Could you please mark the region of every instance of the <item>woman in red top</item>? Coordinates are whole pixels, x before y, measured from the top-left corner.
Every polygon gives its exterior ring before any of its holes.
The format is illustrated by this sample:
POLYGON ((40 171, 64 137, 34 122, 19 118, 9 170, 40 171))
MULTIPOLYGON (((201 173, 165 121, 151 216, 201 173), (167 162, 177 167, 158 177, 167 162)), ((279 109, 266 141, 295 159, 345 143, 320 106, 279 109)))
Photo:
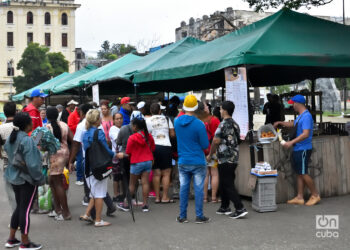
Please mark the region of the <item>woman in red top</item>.
POLYGON ((155 143, 152 135, 148 133, 146 123, 144 119, 138 119, 136 118, 132 120, 132 127, 134 134, 130 136, 127 143, 126 154, 129 155, 131 167, 130 168, 130 178, 129 189, 132 196, 135 191, 135 186, 140 176, 141 176, 142 187, 143 195, 143 203, 142 212, 149 212, 148 200, 149 188, 149 174, 152 168, 153 156, 153 152, 155 149, 155 143))
MULTIPOLYGON (((210 151, 210 146, 213 139, 216 131, 221 121, 216 117, 211 115, 210 108, 207 103, 199 103, 198 108, 196 115, 200 120, 204 122, 206 129, 208 137, 209 142, 209 146, 207 150, 205 150, 205 155, 208 155, 210 151)), ((214 203, 218 202, 217 198, 217 194, 219 183, 219 179, 217 166, 218 166, 217 160, 213 160, 212 162, 208 162, 208 168, 207 175, 205 179, 204 188, 204 202, 208 201, 207 194, 208 196, 208 192, 209 176, 211 181, 211 201, 214 203)))
POLYGON ((78 107, 72 112, 71 112, 68 118, 68 126, 72 132, 74 136, 76 129, 80 121, 79 109, 78 107))

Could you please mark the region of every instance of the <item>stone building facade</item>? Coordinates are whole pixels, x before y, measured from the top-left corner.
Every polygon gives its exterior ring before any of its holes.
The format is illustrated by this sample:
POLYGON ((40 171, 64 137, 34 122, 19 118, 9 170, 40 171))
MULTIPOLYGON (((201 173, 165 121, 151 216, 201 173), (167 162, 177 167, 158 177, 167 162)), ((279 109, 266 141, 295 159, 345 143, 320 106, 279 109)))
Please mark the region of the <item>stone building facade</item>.
POLYGON ((4 1, 2 0, 0 6, 0 101, 0 106, 4 102, 8 100, 9 95, 15 93, 13 86, 13 76, 17 76, 22 73, 16 67, 25 49, 30 42, 34 42, 49 47, 51 52, 61 52, 69 62, 69 71, 74 73, 75 67, 75 10, 81 6, 74 3, 74 0, 16 0, 4 1))
MULTIPOLYGON (((273 14, 272 12, 257 13, 253 11, 239 10, 235 10, 230 7, 223 11, 217 11, 209 16, 205 15, 201 18, 194 19, 193 17, 190 18, 188 23, 182 21, 180 26, 175 31, 176 42, 177 41, 189 36, 197 38, 204 41, 210 41, 227 34, 234 30, 238 29, 267 17, 273 14)), ((337 22, 342 23, 342 17, 318 16, 319 17, 328 20, 337 22)), ((345 22, 350 25, 350 20, 348 17, 345 22)))

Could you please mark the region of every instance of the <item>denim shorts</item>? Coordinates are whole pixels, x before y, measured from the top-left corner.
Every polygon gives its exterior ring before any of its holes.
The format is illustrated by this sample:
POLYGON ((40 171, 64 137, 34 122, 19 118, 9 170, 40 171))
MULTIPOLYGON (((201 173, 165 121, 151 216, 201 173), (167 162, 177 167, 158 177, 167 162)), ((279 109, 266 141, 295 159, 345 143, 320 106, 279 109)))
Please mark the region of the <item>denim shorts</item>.
POLYGON ((152 161, 145 161, 147 162, 142 162, 134 164, 131 164, 130 171, 131 174, 135 175, 139 175, 143 173, 143 172, 147 172, 150 173, 152 168, 152 161))

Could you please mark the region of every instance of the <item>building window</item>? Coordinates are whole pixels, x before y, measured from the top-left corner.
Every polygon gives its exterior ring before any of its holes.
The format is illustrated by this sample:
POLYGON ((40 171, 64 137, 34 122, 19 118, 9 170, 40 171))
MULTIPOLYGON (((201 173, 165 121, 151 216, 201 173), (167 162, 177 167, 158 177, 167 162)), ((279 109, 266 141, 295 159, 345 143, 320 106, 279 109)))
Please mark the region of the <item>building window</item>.
POLYGON ((182 34, 182 38, 188 37, 187 36, 187 31, 183 31, 182 34))
POLYGON ((66 13, 63 13, 62 16, 61 20, 62 19, 61 21, 63 26, 64 25, 68 25, 68 17, 66 13))
POLYGON ((13 12, 12 11, 8 11, 7 14, 7 23, 9 24, 13 24, 13 12))
POLYGON ((7 46, 9 47, 13 47, 14 45, 13 32, 7 32, 7 46))
POLYGON ((46 12, 45 15, 45 25, 50 25, 51 23, 51 18, 50 13, 46 12))
POLYGON ((51 45, 51 34, 49 33, 45 33, 45 46, 50 47, 51 45))
POLYGON ((33 33, 29 32, 28 34, 27 32, 27 45, 28 45, 33 42, 33 33))
POLYGON ((27 15, 27 24, 33 24, 33 13, 32 12, 28 12, 27 15))
POLYGON ((13 63, 14 65, 12 58, 11 60, 7 62, 7 76, 14 76, 14 70, 13 63))
POLYGON ((62 47, 68 47, 68 37, 67 33, 63 33, 62 36, 62 47))

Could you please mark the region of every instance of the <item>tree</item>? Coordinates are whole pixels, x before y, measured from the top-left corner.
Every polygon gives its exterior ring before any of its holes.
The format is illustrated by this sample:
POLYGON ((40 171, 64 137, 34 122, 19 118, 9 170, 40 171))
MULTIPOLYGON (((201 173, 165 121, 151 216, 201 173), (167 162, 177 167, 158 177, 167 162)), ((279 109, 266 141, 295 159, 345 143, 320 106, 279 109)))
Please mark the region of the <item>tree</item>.
POLYGON ((325 5, 330 3, 334 0, 243 0, 249 3, 250 7, 254 7, 256 12, 262 11, 271 8, 277 8, 281 6, 286 8, 293 9, 298 9, 301 7, 311 8, 312 6, 317 7, 325 5))
POLYGON ((61 73, 68 70, 68 62, 61 53, 48 53, 49 49, 47 47, 41 46, 37 43, 30 43, 23 53, 21 59, 17 65, 17 69, 22 71, 23 75, 21 76, 14 77, 14 87, 16 88, 16 92, 19 93, 31 88, 48 80, 52 77, 56 76, 61 73))
POLYGON ((125 55, 126 54, 130 53, 135 50, 136 50, 135 46, 128 44, 119 43, 113 44, 111 45, 109 41, 107 40, 103 42, 103 43, 101 46, 101 50, 99 50, 97 54, 98 58, 103 59, 117 59, 117 58, 125 55))
POLYGON ((65 72, 68 72, 69 70, 69 63, 61 52, 56 52, 58 53, 49 53, 47 54, 50 65, 51 64, 53 71, 52 76, 55 77, 65 72))

